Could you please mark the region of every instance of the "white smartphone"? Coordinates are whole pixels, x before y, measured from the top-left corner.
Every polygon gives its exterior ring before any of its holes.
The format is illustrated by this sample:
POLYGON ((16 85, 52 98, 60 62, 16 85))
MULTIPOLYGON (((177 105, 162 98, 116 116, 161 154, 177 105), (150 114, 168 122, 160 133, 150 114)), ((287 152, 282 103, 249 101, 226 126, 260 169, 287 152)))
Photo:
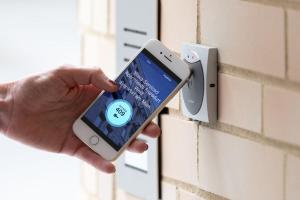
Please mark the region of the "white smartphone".
POLYGON ((74 133, 87 145, 93 150, 107 160, 111 161, 115 160, 138 135, 153 118, 163 109, 166 104, 182 87, 186 82, 190 74, 189 67, 180 59, 160 42, 157 40, 149 40, 141 49, 134 58, 130 60, 128 64, 116 79, 115 81, 119 86, 119 91, 112 93, 103 91, 96 99, 76 121, 73 126, 74 133))

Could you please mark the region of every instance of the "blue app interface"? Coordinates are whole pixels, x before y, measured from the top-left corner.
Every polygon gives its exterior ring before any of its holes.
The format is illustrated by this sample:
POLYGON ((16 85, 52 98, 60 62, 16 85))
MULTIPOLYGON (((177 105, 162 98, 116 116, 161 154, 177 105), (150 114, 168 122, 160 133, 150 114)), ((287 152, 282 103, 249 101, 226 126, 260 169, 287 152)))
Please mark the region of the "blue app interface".
POLYGON ((166 67, 149 52, 144 49, 122 73, 116 80, 119 86, 119 90, 113 93, 105 92, 98 99, 87 111, 81 119, 100 136, 109 143, 112 147, 118 151, 131 137, 137 130, 171 93, 181 81, 177 76, 166 67))

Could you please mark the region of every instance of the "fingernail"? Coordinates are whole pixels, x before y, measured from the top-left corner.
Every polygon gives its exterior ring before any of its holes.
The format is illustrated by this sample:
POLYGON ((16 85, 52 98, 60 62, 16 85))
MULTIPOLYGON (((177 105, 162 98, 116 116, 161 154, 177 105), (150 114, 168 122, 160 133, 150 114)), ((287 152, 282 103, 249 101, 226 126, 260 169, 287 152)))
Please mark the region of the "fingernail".
POLYGON ((111 172, 111 173, 115 173, 116 172, 116 168, 114 166, 111 172))
POLYGON ((116 169, 115 167, 110 165, 107 170, 108 173, 115 173, 116 169))
POLYGON ((146 143, 145 150, 146 151, 147 151, 149 147, 146 143))
POLYGON ((107 81, 116 86, 118 86, 118 84, 114 81, 113 81, 110 79, 107 81))

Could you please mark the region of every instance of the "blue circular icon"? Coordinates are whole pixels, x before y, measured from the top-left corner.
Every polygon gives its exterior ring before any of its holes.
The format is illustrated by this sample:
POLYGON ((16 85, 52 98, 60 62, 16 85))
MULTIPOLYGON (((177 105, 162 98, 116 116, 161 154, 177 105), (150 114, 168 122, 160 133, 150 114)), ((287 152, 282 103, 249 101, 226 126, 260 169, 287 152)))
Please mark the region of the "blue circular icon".
POLYGON ((125 125, 130 121, 132 117, 133 111, 131 104, 127 101, 122 99, 117 99, 119 100, 115 100, 108 105, 105 115, 107 120, 109 124, 115 127, 121 127, 125 125))

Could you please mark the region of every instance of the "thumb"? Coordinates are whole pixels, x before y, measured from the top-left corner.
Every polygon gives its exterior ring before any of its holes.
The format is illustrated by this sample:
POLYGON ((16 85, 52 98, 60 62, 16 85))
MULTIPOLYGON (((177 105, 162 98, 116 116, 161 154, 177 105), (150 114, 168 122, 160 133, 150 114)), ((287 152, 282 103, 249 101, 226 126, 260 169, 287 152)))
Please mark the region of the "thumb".
POLYGON ((115 82, 108 78, 100 68, 85 68, 81 67, 77 68, 72 66, 63 66, 55 70, 53 74, 64 81, 68 86, 69 87, 74 87, 80 85, 89 85, 91 84, 98 88, 102 90, 107 90, 105 91, 113 92, 117 90, 118 86, 115 82))

